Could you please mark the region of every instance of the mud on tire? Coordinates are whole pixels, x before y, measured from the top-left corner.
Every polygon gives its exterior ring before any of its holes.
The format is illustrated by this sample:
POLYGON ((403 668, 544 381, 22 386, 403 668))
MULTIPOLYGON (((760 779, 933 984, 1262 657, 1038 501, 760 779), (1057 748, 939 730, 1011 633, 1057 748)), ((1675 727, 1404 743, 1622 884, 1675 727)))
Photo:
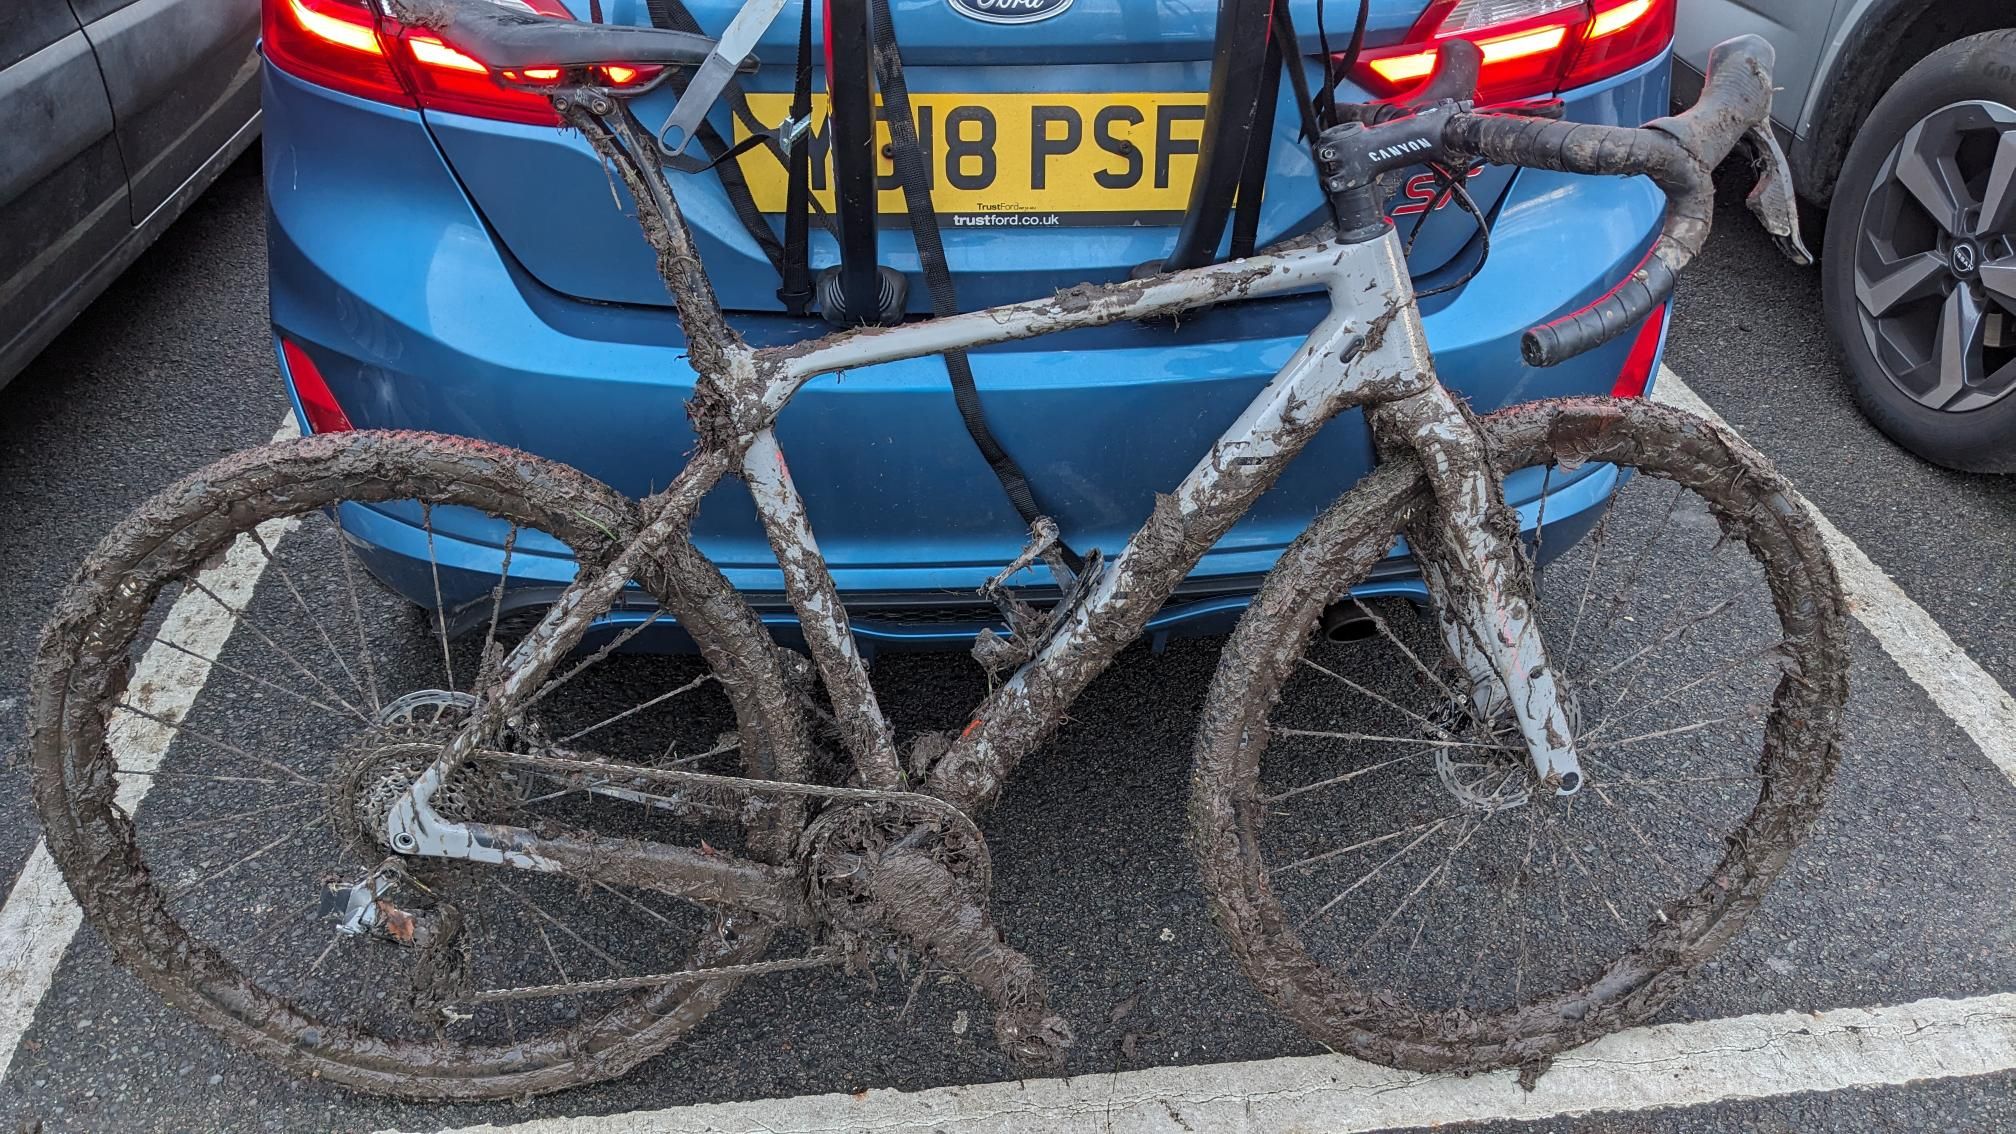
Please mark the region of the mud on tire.
MULTIPOLYGON (((1346 975, 1352 961, 1327 956, 1297 923, 1280 896, 1295 880, 1265 858, 1282 797, 1259 788, 1261 759, 1275 739, 1270 721, 1286 682, 1297 675, 1320 613, 1380 563, 1403 525, 1432 505, 1425 482, 1412 462, 1389 461, 1322 515, 1283 556, 1227 646, 1196 739, 1191 832, 1211 909, 1239 963, 1266 1000, 1326 1047, 1372 1061, 1422 1072, 1541 1066, 1556 1053, 1647 1019, 1678 992, 1690 971, 1739 931, 1814 820, 1834 767, 1849 664, 1843 597, 1815 526, 1787 483, 1739 438, 1688 415, 1644 402, 1589 398, 1517 406, 1481 421, 1501 470, 1605 462, 1631 467, 1645 483, 1677 485, 1704 500, 1702 539, 1722 537, 1761 567, 1760 608, 1776 615, 1784 655, 1762 683, 1761 750, 1720 753, 1733 766, 1753 768, 1759 788, 1739 790, 1725 847, 1709 837, 1698 888, 1658 907, 1635 948, 1597 955, 1596 972, 1548 995, 1517 997, 1487 1012, 1417 1005, 1391 988, 1375 987, 1346 975)), ((1486 958, 1485 941, 1421 937, 1418 928, 1405 964, 1417 964, 1417 946, 1509 966, 1503 943, 1486 958)), ((1340 808, 1360 786, 1353 782, 1323 797, 1340 808)), ((1451 901, 1496 901, 1482 883, 1451 901)), ((1558 671, 1563 643, 1549 639, 1558 671)))

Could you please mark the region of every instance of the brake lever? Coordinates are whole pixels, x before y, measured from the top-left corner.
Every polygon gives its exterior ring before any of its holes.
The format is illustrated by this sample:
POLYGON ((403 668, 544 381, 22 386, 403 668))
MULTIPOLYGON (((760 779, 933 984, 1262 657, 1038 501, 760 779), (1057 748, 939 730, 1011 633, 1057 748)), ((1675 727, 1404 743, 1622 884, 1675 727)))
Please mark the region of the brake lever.
POLYGON ((705 118, 785 4, 787 0, 748 0, 734 16, 694 75, 658 133, 657 142, 665 165, 684 173, 702 172, 714 163, 703 157, 689 156, 686 152, 705 118))
POLYGON ((1812 265, 1814 258, 1803 242, 1799 226, 1797 206, 1789 164, 1767 121, 1751 127, 1745 134, 1753 144, 1758 178, 1745 203, 1788 259, 1801 266, 1812 265))

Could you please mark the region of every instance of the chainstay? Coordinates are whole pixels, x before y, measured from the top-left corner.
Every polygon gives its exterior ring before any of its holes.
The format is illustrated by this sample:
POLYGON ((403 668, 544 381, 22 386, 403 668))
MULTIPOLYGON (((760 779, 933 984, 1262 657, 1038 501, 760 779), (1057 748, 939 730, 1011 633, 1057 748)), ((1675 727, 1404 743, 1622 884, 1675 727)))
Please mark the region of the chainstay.
POLYGON ((484 749, 475 754, 485 762, 583 774, 616 775, 657 782, 685 784, 736 792, 793 796, 863 803, 889 803, 919 808, 946 819, 972 840, 979 893, 991 892, 991 859, 984 836, 972 818, 956 806, 936 796, 924 793, 767 780, 584 759, 484 749))
POLYGON ((509 987, 476 991, 459 998, 458 1002, 471 1005, 508 1001, 658 988, 685 983, 697 983, 844 965, 846 957, 842 949, 817 950, 799 958, 684 970, 676 972, 554 984, 509 987))

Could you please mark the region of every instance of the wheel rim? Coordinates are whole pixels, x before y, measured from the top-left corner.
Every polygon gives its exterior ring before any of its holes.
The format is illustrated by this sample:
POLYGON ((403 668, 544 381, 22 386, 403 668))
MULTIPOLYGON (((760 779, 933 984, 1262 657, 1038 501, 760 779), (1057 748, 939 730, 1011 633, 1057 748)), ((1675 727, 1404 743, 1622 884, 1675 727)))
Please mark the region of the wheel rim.
MULTIPOLYGON (((1279 792, 1256 807, 1245 785, 1259 780, 1281 681, 1300 666, 1302 627, 1312 624, 1331 586, 1359 576, 1386 544, 1375 536, 1414 506, 1390 481, 1370 482, 1357 507, 1332 511, 1297 544, 1255 604, 1267 616, 1235 633, 1199 733, 1197 796, 1199 859, 1216 916, 1235 954, 1264 995, 1323 1044, 1363 1058, 1416 1070, 1478 1069, 1527 1063, 1648 1017, 1681 986, 1680 976, 1738 930, 1817 811, 1836 754, 1833 746, 1845 684, 1845 652, 1837 583, 1783 483, 1739 454, 1724 452, 1728 437, 1698 435, 1699 423, 1656 407, 1597 398, 1525 406, 1489 420, 1500 467, 1527 467, 1544 451, 1570 463, 1621 460, 1665 475, 1715 499, 1713 509, 1756 554, 1771 557, 1770 587, 1798 678, 1780 681, 1761 736, 1771 782, 1706 885, 1678 905, 1666 905, 1658 927, 1581 988, 1514 997, 1514 1005, 1467 1007, 1422 1002, 1355 981, 1298 928, 1310 906, 1292 902, 1275 884, 1282 871, 1313 861, 1276 862, 1264 850, 1279 792)), ((1401 911, 1418 891, 1403 885, 1394 891, 1401 911)), ((1372 848, 1382 853, 1409 840, 1395 838, 1372 848)), ((1384 907, 1365 921, 1384 929, 1384 907)), ((1395 943, 1410 955, 1422 937, 1395 943)))
POLYGON ((1969 101, 1943 107, 1913 126, 1887 157, 1864 203, 1855 245, 1854 272, 1858 319, 1866 345, 1891 383, 1917 403, 1935 411, 1958 413, 1981 409, 2016 391, 2016 109, 1991 101, 1969 101))

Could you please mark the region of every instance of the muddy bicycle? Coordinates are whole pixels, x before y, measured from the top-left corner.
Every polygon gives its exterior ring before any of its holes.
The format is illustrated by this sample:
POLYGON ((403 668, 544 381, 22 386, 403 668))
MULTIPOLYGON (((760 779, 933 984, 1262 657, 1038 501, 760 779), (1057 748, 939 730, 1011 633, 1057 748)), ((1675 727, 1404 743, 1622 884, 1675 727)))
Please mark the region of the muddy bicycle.
POLYGON ((872 969, 897 945, 985 994, 1000 1047, 1038 1066, 1062 1061, 1072 1030, 1034 963, 996 927, 989 844, 976 819, 1087 688, 1326 423, 1361 409, 1383 457, 1281 555, 1226 645, 1196 733, 1189 833, 1213 919, 1261 996, 1328 1048, 1407 1069, 1523 1068, 1657 1012, 1754 911, 1817 814, 1833 771, 1848 669, 1843 597, 1811 516, 1766 460, 1727 430, 1639 398, 1542 400, 1478 418, 1437 382, 1399 236, 1380 208, 1380 176, 1425 160, 1651 177, 1670 197, 1664 232, 1635 274, 1587 307, 1527 333, 1527 361, 1543 366, 1608 342, 1664 300, 1709 233, 1712 169, 1749 133, 1767 158, 1760 213, 1790 225, 1789 183, 1767 135, 1771 50, 1753 36, 1721 45, 1697 106, 1639 129, 1552 121, 1541 106, 1482 112, 1467 101, 1477 57, 1452 43, 1420 97, 1354 111, 1311 139, 1334 223, 1243 259, 976 311, 752 349, 724 319, 671 190, 666 141, 638 117, 610 65, 708 71, 716 41, 517 15, 475 0, 407 0, 388 8, 553 102, 625 186, 677 306, 700 382, 688 409, 699 441, 665 490, 635 502, 565 466, 464 438, 371 430, 314 435, 234 455, 160 493, 117 527, 87 560, 44 634, 35 675, 31 755, 48 849, 115 957, 168 1000, 251 1052, 350 1088, 425 1099, 523 1096, 618 1076, 688 1035, 738 988, 812 968, 872 969), (1328 314, 1116 554, 1071 553, 1047 521, 988 587, 1005 625, 975 648, 994 680, 971 713, 902 733, 883 713, 772 426, 806 384, 879 363, 1300 292, 1328 295, 1328 314), (686 532, 702 500, 731 476, 745 483, 776 556, 807 652, 787 651, 686 532), (696 655, 670 660, 623 649, 652 627, 676 626, 696 655), (1340 609, 1365 633, 1345 643, 1323 632, 1340 609), (194 673, 204 696, 176 701, 194 673))

